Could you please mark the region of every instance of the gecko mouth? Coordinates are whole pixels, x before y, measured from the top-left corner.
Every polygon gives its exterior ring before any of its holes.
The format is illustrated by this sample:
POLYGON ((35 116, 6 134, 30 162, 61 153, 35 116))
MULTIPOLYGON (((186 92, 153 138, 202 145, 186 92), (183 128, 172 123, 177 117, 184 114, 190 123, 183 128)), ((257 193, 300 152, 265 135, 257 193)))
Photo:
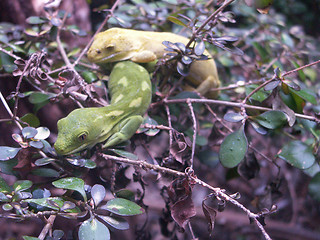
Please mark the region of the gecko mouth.
POLYGON ((118 53, 114 53, 108 56, 102 58, 97 61, 97 63, 112 62, 112 58, 113 59, 117 57, 116 61, 121 61, 126 60, 131 58, 131 55, 125 52, 116 52, 118 53))

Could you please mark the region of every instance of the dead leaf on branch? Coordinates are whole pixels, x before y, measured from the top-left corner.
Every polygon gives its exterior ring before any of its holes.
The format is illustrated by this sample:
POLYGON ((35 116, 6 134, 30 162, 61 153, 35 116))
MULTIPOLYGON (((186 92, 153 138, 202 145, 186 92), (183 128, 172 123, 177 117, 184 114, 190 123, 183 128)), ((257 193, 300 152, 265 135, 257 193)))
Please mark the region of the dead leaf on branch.
POLYGON ((192 187, 193 187, 187 179, 177 179, 171 183, 167 190, 170 201, 171 213, 171 215, 174 220, 181 228, 185 229, 185 227, 188 222, 192 217, 196 215, 196 211, 192 199, 192 187))

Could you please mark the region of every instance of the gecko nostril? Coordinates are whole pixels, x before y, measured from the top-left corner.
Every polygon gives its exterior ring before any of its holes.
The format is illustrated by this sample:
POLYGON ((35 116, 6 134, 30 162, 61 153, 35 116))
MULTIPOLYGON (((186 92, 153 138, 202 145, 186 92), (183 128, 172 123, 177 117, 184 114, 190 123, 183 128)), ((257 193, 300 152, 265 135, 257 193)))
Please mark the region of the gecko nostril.
POLYGON ((97 55, 98 54, 101 54, 101 51, 100 50, 96 50, 97 55))

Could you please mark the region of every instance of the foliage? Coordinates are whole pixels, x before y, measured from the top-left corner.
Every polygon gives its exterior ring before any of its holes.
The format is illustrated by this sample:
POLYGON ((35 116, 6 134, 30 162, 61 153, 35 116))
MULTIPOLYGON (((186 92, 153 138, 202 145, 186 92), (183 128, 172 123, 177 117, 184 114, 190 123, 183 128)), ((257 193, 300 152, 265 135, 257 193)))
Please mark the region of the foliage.
MULTIPOLYGON (((197 190, 194 186, 198 184, 211 191, 202 200, 202 210, 209 229, 208 235, 215 234, 214 224, 220 213, 228 207, 227 203, 233 204, 246 212, 251 221, 258 225, 264 237, 268 239, 263 229, 264 219, 276 211, 277 198, 284 187, 281 182, 286 180, 291 187, 292 181, 285 178, 290 174, 311 181, 306 187, 312 202, 319 201, 320 172, 319 161, 319 131, 317 114, 319 110, 319 68, 314 67, 318 62, 319 44, 315 38, 305 34, 301 26, 287 24, 286 16, 275 11, 270 0, 252 2, 230 1, 176 1, 169 0, 154 2, 136 0, 129 3, 124 3, 111 10, 102 5, 98 10, 106 17, 108 27, 117 26, 146 30, 165 31, 185 34, 191 39, 189 44, 162 42, 169 52, 153 66, 149 66, 153 82, 153 103, 145 117, 144 123, 131 140, 131 144, 126 143, 113 149, 101 150, 99 146, 70 156, 58 156, 53 149, 56 129, 49 129, 49 123, 40 118, 39 112, 45 111, 49 116, 52 105, 69 108, 106 105, 108 101, 108 91, 105 83, 112 65, 101 70, 89 63, 78 45, 72 48, 68 39, 61 39, 61 32, 67 32, 79 37, 87 35, 81 30, 64 22, 73 16, 61 10, 55 15, 47 9, 48 16, 32 16, 27 19, 28 27, 24 29, 9 23, 0 23, 0 74, 10 76, 12 81, 16 81, 16 88, 0 92, 1 102, 11 117, 0 121, 12 123, 3 127, 12 134, 12 139, 5 139, 6 146, 0 146, 0 167, 3 175, 0 179, 0 202, 5 216, 19 221, 46 216, 61 216, 67 219, 77 219, 80 228, 68 229, 77 232, 78 239, 109 239, 117 232, 132 228, 126 218, 143 214, 144 220, 149 213, 146 194, 156 190, 161 196, 160 202, 166 204, 159 222, 162 236, 174 239, 185 232, 181 238, 189 238, 193 233, 191 224, 197 208, 193 197, 197 190), (192 62, 206 60, 204 53, 205 48, 210 51, 217 64, 223 86, 218 100, 206 99, 193 92, 184 91, 182 78, 188 75, 192 62), (234 179, 241 181, 256 181, 251 188, 264 188, 262 195, 253 189, 244 193, 246 206, 239 203, 240 193, 229 194, 239 188, 221 189, 234 179), (212 175, 219 175, 221 186, 213 187, 206 183, 212 180, 212 175), (148 184, 146 178, 163 178, 165 187, 153 180, 148 184), (20 105, 21 101, 34 107, 27 112, 20 105), (8 185, 5 174, 14 176, 16 180, 8 185), (134 174, 130 169, 124 164, 135 165, 134 174), (26 88, 21 87, 21 83, 27 84, 26 88), (258 213, 250 212, 253 207, 258 213)), ((44 239, 62 239, 66 232, 56 228, 44 239)), ((136 234, 142 238, 150 234, 147 221, 136 234)), ((56 121, 67 112, 62 110, 57 116, 53 116, 56 121)), ((247 239, 240 233, 236 233, 237 238, 247 239)), ((28 236, 23 239, 41 239, 28 236)))

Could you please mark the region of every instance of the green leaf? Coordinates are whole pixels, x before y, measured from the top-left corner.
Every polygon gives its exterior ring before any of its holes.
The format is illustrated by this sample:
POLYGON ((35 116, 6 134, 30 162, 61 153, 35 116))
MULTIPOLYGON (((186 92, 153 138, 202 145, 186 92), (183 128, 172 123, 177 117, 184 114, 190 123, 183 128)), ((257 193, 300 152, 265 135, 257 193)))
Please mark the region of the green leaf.
POLYGON ((129 225, 127 221, 124 219, 120 217, 115 216, 109 217, 111 216, 106 216, 98 215, 98 217, 106 223, 113 227, 114 228, 120 230, 125 230, 129 229, 129 225))
POLYGON ((44 127, 39 127, 35 130, 37 130, 37 134, 33 137, 36 139, 42 140, 48 138, 50 134, 50 130, 48 128, 44 127))
POLYGON ((126 189, 122 189, 118 191, 115 194, 117 198, 122 198, 132 201, 134 201, 135 197, 135 193, 133 191, 126 189))
POLYGON ((11 192, 11 188, 10 187, 2 177, 0 175, 0 192, 3 193, 7 193, 11 192))
MULTIPOLYGON (((208 139, 205 137, 197 134, 196 137, 196 145, 200 146, 204 146, 208 145, 208 139)), ((185 133, 191 140, 192 141, 193 141, 193 137, 194 131, 191 129, 189 129, 185 131, 185 133)))
POLYGON ((54 240, 57 240, 62 239, 63 235, 64 237, 64 232, 61 230, 54 230, 52 236, 54 240))
POLYGON ((133 160, 138 160, 138 156, 134 155, 134 154, 123 150, 115 149, 107 149, 113 152, 122 157, 123 157, 133 160))
MULTIPOLYGON (((160 132, 160 129, 155 129, 157 128, 153 129, 145 128, 140 128, 136 131, 139 133, 143 132, 148 136, 154 136, 160 132)), ((157 121, 153 119, 148 116, 146 118, 145 116, 143 123, 141 124, 148 124, 156 126, 159 125, 157 121)))
POLYGON ((10 211, 14 208, 13 207, 11 204, 7 203, 7 204, 2 205, 2 209, 5 211, 10 211))
POLYGON ((173 16, 169 16, 168 18, 167 16, 167 20, 172 22, 178 25, 185 27, 186 27, 188 26, 179 19, 173 16))
POLYGON ((56 170, 49 168, 38 168, 33 170, 30 172, 34 175, 45 177, 52 177, 56 178, 60 176, 59 172, 56 171, 56 170))
POLYGON ((96 163, 93 161, 89 159, 85 159, 85 163, 84 167, 89 169, 93 169, 96 168, 96 163))
MULTIPOLYGON (((306 76, 303 70, 299 70, 298 73, 300 79, 304 82, 306 81, 306 76)), ((292 62, 295 68, 299 68, 300 66, 297 62, 292 60, 291 62, 292 62)))
POLYGON ((40 141, 31 141, 30 140, 29 145, 35 148, 40 149, 44 147, 43 143, 40 141))
MULTIPOLYGON (((29 199, 23 200, 23 202, 30 203, 32 203, 45 207, 58 211, 58 210, 63 208, 66 203, 68 203, 69 202, 63 199, 64 198, 56 197, 47 197, 47 198, 29 199)), ((77 207, 73 206, 73 208, 68 208, 70 209, 65 210, 65 212, 74 213, 79 213, 80 211, 81 210, 77 207)))
POLYGON ((3 161, 11 159, 15 157, 21 148, 17 148, 2 146, 0 146, 0 160, 3 161))
POLYGON ((93 72, 89 71, 85 71, 81 73, 81 75, 88 84, 89 82, 89 84, 97 80, 98 78, 93 72))
POLYGON ((142 214, 144 213, 144 209, 135 203, 126 199, 120 198, 116 198, 109 200, 106 204, 100 207, 100 208, 111 212, 117 215, 126 216, 130 216, 142 214))
POLYGON ((201 42, 198 42, 194 49, 195 53, 195 54, 199 56, 203 54, 205 50, 205 46, 204 41, 199 41, 201 42))
POLYGON ((317 102, 316 97, 312 94, 308 92, 305 90, 296 91, 290 88, 289 87, 290 92, 293 92, 294 93, 306 101, 307 101, 315 105, 317 104, 317 102))
MULTIPOLYGON (((250 100, 254 100, 260 102, 264 101, 269 95, 268 92, 267 92, 262 89, 260 89, 260 90, 254 93, 250 98, 250 100)), ((245 87, 246 93, 246 95, 249 95, 254 89, 258 87, 258 85, 249 85, 251 86, 247 86, 245 87)))
POLYGON ((224 120, 228 121, 229 122, 238 122, 242 121, 245 117, 239 113, 229 112, 230 113, 226 113, 224 116, 224 120))
POLYGON ((56 94, 52 93, 44 93, 38 92, 34 92, 30 94, 29 99, 30 103, 35 104, 44 103, 48 101, 50 99, 56 97, 56 94))
POLYGON ((105 197, 106 193, 106 192, 105 188, 101 185, 100 184, 96 184, 92 187, 91 191, 91 195, 94 201, 96 207, 97 206, 102 202, 105 197))
POLYGON ((264 89, 266 91, 270 91, 277 87, 281 81, 279 80, 275 80, 273 81, 272 81, 265 86, 264 89))
POLYGON ((311 177, 313 177, 318 173, 320 172, 320 166, 318 162, 316 160, 315 162, 310 168, 303 170, 304 173, 311 177))
POLYGON ((43 158, 41 158, 36 160, 35 163, 36 166, 43 166, 51 163, 55 161, 56 159, 51 158, 47 157, 43 158))
POLYGON ((227 136, 222 143, 220 147, 219 154, 219 158, 222 165, 229 168, 232 168, 236 166, 244 159, 247 149, 248 146, 247 139, 244 132, 244 127, 242 126, 239 130, 232 133, 227 136))
POLYGON ((279 155, 280 158, 286 161, 293 166, 300 169, 305 169, 309 168, 314 164, 315 160, 311 147, 300 141, 292 141, 283 147, 279 155))
POLYGON ((37 16, 31 16, 27 18, 26 21, 27 23, 32 24, 36 24, 34 25, 41 24, 47 22, 47 20, 37 16))
POLYGON ((27 236, 23 236, 23 239, 26 240, 41 240, 39 238, 27 236))
POLYGON ((22 129, 22 133, 23 137, 27 139, 34 138, 34 137, 37 133, 37 130, 35 128, 31 127, 26 127, 22 129))
POLYGON ((270 55, 264 46, 263 47, 260 43, 256 42, 253 42, 252 44, 255 49, 257 50, 258 54, 261 58, 262 62, 266 62, 269 61, 270 57, 270 55))
POLYGON ((282 127, 287 122, 287 118, 286 114, 281 111, 268 111, 263 113, 258 116, 253 118, 254 119, 262 126, 269 129, 274 129, 282 127))
POLYGON ((78 192, 83 196, 85 202, 87 201, 87 197, 84 188, 84 182, 82 179, 73 177, 69 177, 67 178, 60 179, 51 183, 55 186, 55 187, 60 188, 77 191, 78 192))
POLYGON ((309 193, 313 198, 320 202, 320 173, 317 173, 311 180, 308 187, 309 193))
POLYGON ((31 113, 27 113, 27 114, 20 118, 20 120, 27 123, 32 127, 38 127, 40 125, 40 121, 37 116, 31 113))
POLYGON ((1 203, 6 202, 11 202, 11 200, 2 192, 0 192, 0 202, 3 202, 1 203))
POLYGON ((7 73, 12 73, 13 71, 17 69, 17 67, 14 63, 14 58, 2 52, 0 52, 0 67, 2 66, 7 73))
POLYGON ((27 180, 20 180, 16 181, 13 185, 14 191, 16 192, 23 191, 29 189, 32 185, 33 183, 31 181, 27 180))
POLYGON ((212 168, 214 168, 219 162, 219 156, 217 152, 210 150, 212 149, 208 149, 206 150, 205 150, 198 152, 197 156, 201 163, 202 163, 212 168))
POLYGON ((263 127, 257 123, 253 121, 249 121, 249 122, 256 132, 262 135, 263 135, 267 134, 267 130, 263 127))
POLYGON ((99 221, 95 219, 90 219, 83 222, 80 227, 78 233, 79 240, 109 240, 110 238, 110 234, 109 230, 104 224, 99 221))

